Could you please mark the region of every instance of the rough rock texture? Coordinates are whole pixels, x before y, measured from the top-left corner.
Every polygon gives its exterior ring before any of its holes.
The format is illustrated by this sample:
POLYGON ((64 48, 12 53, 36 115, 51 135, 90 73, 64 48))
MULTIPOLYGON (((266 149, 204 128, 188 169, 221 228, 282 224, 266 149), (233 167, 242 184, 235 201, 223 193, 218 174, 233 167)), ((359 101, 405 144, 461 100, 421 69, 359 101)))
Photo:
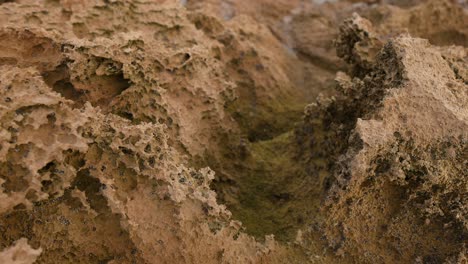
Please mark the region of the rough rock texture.
POLYGON ((210 263, 463 263, 466 259, 468 230, 467 185, 468 91, 466 10, 454 1, 339 1, 111 0, 20 0, 0 2, 0 263, 210 263))
MULTIPOLYGON (((33 248, 42 248, 38 263, 228 263, 271 262, 269 253, 276 245, 269 237, 264 245, 240 232, 240 222, 230 220, 230 212, 216 202, 215 193, 208 188, 214 174, 209 168, 197 170, 187 167, 187 155, 196 156, 214 145, 221 128, 227 131, 236 124, 224 114, 224 104, 237 96, 231 92, 236 83, 227 76, 225 63, 220 63, 226 45, 237 43, 232 56, 246 56, 262 62, 258 52, 237 40, 237 32, 224 34, 225 40, 215 41, 192 23, 183 8, 176 4, 160 5, 151 1, 121 1, 109 3, 89 1, 39 2, 20 2, 0 5, 2 21, 1 56, 1 156, 0 249, 7 250, 16 240, 26 237, 33 248)), ((280 71, 273 69, 264 69, 260 63, 257 71, 280 71)))
POLYGON ((331 158, 332 176, 329 180, 325 210, 327 217, 325 224, 326 235, 330 244, 339 255, 348 254, 363 262, 394 263, 420 262, 425 263, 461 263, 466 260, 466 243, 468 236, 467 178, 468 124, 468 90, 462 79, 457 78, 457 72, 443 54, 453 54, 460 51, 461 47, 434 48, 425 40, 404 35, 390 40, 383 46, 378 42, 369 22, 357 15, 343 24, 337 52, 347 61, 360 69, 351 76, 341 72, 337 77, 340 93, 337 97, 320 101, 307 109, 305 118, 306 126, 299 135, 304 136, 304 129, 309 127, 335 131, 322 139, 315 136, 309 139, 319 141, 326 150, 324 156, 331 158), (382 47, 378 53, 373 51, 382 47))
POLYGON ((229 221, 229 213, 216 203, 214 194, 207 185, 214 175, 209 169, 197 171, 184 167, 168 144, 163 125, 148 123, 133 125, 127 120, 112 114, 104 115, 88 103, 81 110, 72 108, 73 102, 65 99, 46 85, 37 70, 33 68, 24 68, 20 71, 16 67, 2 66, 2 98, 8 98, 2 105, 2 165, 2 247, 6 246, 21 237, 28 237, 32 246, 42 246, 44 250, 37 261, 47 263, 91 263, 105 260, 117 263, 143 262, 152 263, 164 263, 173 261, 194 263, 206 259, 224 259, 228 262, 261 259, 263 254, 256 254, 261 250, 268 252, 266 247, 258 245, 251 239, 238 233, 239 225, 229 221), (239 244, 238 248, 228 243, 239 244), (225 246, 227 251, 220 253, 225 246))
POLYGON ((37 258, 41 253, 41 249, 36 250, 31 248, 28 244, 27 239, 23 238, 15 242, 14 246, 6 249, 0 253, 0 263, 25 264, 31 264, 35 262, 37 258))

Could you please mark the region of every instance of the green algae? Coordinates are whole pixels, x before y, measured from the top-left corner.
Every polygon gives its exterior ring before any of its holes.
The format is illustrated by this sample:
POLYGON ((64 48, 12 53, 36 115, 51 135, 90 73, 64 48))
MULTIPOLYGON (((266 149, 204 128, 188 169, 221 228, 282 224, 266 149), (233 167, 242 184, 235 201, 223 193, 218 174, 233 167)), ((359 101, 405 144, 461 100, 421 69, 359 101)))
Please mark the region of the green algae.
POLYGON ((270 140, 260 141, 250 144, 249 152, 249 156, 246 160, 242 169, 239 174, 238 183, 240 190, 238 200, 239 204, 231 209, 235 217, 237 217, 243 222, 247 232, 257 237, 261 237, 268 234, 275 234, 278 239, 283 240, 291 240, 295 235, 296 224, 301 221, 292 211, 290 201, 294 198, 294 194, 289 191, 287 179, 295 178, 302 173, 300 167, 293 158, 294 152, 291 142, 293 138, 293 132, 287 132, 270 140))
MULTIPOLYGON (((297 91, 287 93, 283 92, 271 98, 262 98, 255 94, 248 94, 240 93, 238 99, 226 104, 226 109, 237 122, 243 136, 244 134, 250 142, 272 139, 276 136, 291 130, 295 124, 301 120, 304 108, 308 101, 305 97, 300 95, 297 91)), ((243 89, 247 89, 245 86, 243 89)))
POLYGON ((318 167, 324 168, 325 161, 320 159, 308 160, 300 150, 307 147, 301 145, 308 140, 297 139, 297 127, 302 127, 304 109, 310 98, 301 95, 301 91, 286 87, 277 94, 265 95, 258 95, 253 91, 255 87, 244 85, 238 91, 237 99, 226 103, 225 109, 237 122, 239 129, 236 133, 220 132, 220 145, 201 156, 193 157, 191 165, 195 167, 209 167, 216 172, 216 177, 211 186, 216 192, 218 196, 218 203, 226 205, 233 215, 233 219, 240 220, 245 228, 245 232, 252 235, 262 241, 266 235, 274 234, 277 240, 287 242, 295 241, 298 229, 305 229, 316 222, 323 188, 323 179, 328 175, 322 170, 314 170, 318 167))
POLYGON ((309 171, 304 159, 298 156, 296 137, 294 127, 290 130, 271 139, 252 142, 243 142, 242 151, 232 142, 239 142, 231 138, 224 148, 224 153, 218 157, 208 156, 201 162, 208 165, 217 173, 217 177, 212 186, 218 193, 220 202, 227 205, 228 209, 233 213, 233 218, 242 222, 246 232, 262 240, 267 235, 274 234, 279 241, 294 241, 298 229, 304 228, 314 220, 318 213, 322 187, 320 183, 325 176, 309 171))

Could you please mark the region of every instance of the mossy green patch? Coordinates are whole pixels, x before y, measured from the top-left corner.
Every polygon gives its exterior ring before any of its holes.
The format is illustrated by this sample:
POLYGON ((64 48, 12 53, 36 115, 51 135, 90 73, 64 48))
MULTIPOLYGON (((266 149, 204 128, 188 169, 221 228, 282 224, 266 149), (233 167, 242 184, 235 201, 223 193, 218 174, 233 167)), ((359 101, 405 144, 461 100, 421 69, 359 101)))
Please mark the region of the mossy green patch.
MULTIPOLYGON (((295 131, 303 116, 306 98, 295 95, 291 92, 286 92, 268 99, 264 97, 257 98, 255 94, 240 94, 238 99, 228 104, 225 109, 236 119, 241 132, 223 135, 224 140, 215 152, 207 153, 202 157, 194 158, 194 163, 199 167, 208 166, 216 172, 216 178, 212 186, 217 193, 219 202, 226 205, 233 214, 233 218, 242 222, 246 232, 262 240, 266 235, 273 234, 279 241, 294 241, 298 229, 306 228, 313 222, 318 212, 324 174, 312 168, 318 167, 307 165, 311 162, 322 167, 319 159, 312 161, 301 155, 299 150, 308 146, 301 146, 295 131)), ((322 130, 312 131, 316 134, 322 130)))
POLYGON ((275 234, 279 240, 293 240, 296 234, 297 229, 304 225, 311 208, 302 208, 304 200, 297 200, 301 196, 296 193, 297 181, 302 182, 308 177, 300 161, 295 158, 294 134, 290 131, 269 140, 255 142, 249 145, 249 155, 238 174, 236 181, 239 187, 238 202, 231 210, 236 218, 242 221, 248 232, 260 238, 268 234, 275 234))
POLYGON ((227 104, 226 109, 235 119, 239 125, 242 133, 247 136, 248 140, 252 142, 263 140, 267 140, 292 129, 295 123, 301 120, 304 109, 306 103, 305 99, 291 94, 286 93, 275 97, 275 100, 262 98, 257 98, 255 94, 248 98, 244 98, 242 95, 236 100, 227 104))

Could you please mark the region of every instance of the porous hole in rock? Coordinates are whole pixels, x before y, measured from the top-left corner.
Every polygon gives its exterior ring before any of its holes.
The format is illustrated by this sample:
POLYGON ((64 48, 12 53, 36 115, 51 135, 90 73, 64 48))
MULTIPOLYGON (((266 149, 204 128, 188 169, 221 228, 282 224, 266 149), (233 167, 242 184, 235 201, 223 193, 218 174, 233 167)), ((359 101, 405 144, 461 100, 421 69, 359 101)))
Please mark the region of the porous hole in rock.
POLYGON ((91 59, 87 61, 88 68, 85 73, 79 73, 84 75, 72 80, 76 87, 85 93, 84 98, 94 106, 98 106, 105 111, 108 111, 114 98, 118 97, 120 94, 131 86, 131 80, 124 78, 123 68, 123 64, 117 61, 101 57, 91 57, 91 59))
POLYGON ((61 94, 64 97, 75 102, 75 106, 79 107, 83 105, 85 101, 84 98, 84 92, 76 89, 73 85, 70 80, 70 76, 69 69, 66 63, 62 63, 55 69, 53 71, 45 72, 42 75, 46 84, 50 87, 56 92, 61 94))

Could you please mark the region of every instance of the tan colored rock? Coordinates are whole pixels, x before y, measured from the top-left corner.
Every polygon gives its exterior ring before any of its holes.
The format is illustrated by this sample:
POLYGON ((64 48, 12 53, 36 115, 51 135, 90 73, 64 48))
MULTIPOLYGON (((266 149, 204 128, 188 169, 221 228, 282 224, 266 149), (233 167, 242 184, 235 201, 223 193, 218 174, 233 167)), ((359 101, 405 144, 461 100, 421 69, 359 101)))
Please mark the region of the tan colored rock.
POLYGON ((37 258, 41 253, 41 249, 36 250, 30 247, 27 242, 27 239, 23 238, 15 242, 15 245, 0 252, 0 262, 7 264, 31 264, 35 262, 37 258))
POLYGON ((46 1, 0 1, 0 263, 205 263, 408 263, 415 262, 454 263, 466 261, 466 147, 467 131, 466 12, 453 1, 428 1, 419 5, 400 2, 400 7, 381 3, 353 4, 347 1, 329 2, 274 1, 76 0, 46 1))
MULTIPOLYGON (((467 189, 466 159, 468 122, 468 97, 466 85, 459 77, 445 54, 455 54, 460 48, 434 48, 425 40, 403 35, 386 43, 370 64, 363 60, 347 60, 371 71, 360 77, 361 72, 351 76, 341 73, 337 78, 341 93, 336 97, 310 106, 306 116, 306 124, 314 125, 317 121, 331 131, 324 139, 313 137, 322 146, 331 145, 324 154, 328 158, 333 171, 324 210, 328 217, 325 223, 326 234, 330 244, 339 255, 350 255, 361 262, 393 263, 398 262, 442 262, 457 263, 465 258, 466 247, 467 223, 464 216, 468 213, 466 205, 467 189)), ((356 58, 362 56, 360 45, 355 44, 355 39, 362 39, 363 31, 357 31, 346 22, 341 29, 346 38, 340 38, 339 45, 344 45, 349 50, 344 56, 351 54, 356 58)), ((367 21, 361 22, 355 17, 352 21, 362 28, 370 28, 367 21)), ((370 48, 378 48, 381 44, 372 44, 370 48)), ((366 32, 364 36, 372 36, 373 32, 366 32)))

